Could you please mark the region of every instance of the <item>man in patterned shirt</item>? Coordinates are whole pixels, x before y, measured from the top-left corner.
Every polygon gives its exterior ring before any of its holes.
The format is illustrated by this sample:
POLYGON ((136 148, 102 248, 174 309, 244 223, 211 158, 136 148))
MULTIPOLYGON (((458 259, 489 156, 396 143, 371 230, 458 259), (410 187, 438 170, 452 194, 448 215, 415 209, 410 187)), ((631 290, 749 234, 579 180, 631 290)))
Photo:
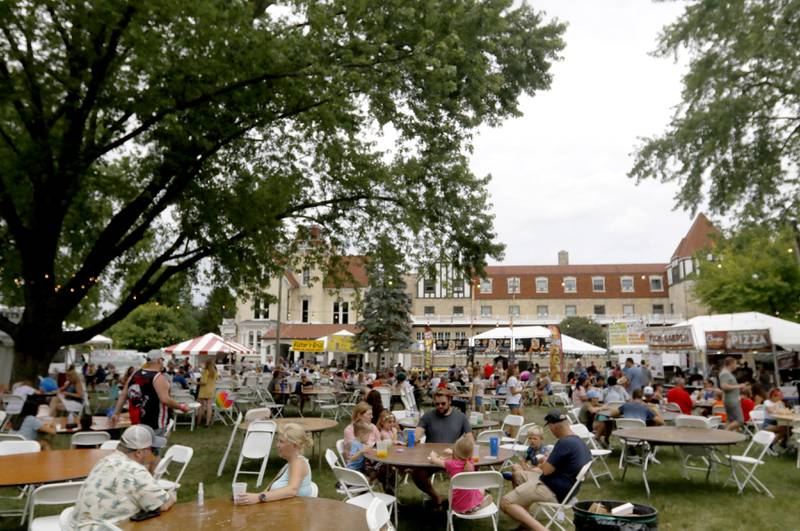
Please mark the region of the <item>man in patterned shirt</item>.
POLYGON ((70 529, 94 529, 90 522, 101 520, 116 522, 127 519, 138 512, 159 509, 166 512, 176 501, 175 493, 160 488, 147 467, 154 458, 152 448, 163 447, 166 442, 164 438, 155 436, 152 429, 148 426, 139 424, 127 428, 123 434, 116 451, 100 460, 93 468, 80 491, 70 525, 70 529))

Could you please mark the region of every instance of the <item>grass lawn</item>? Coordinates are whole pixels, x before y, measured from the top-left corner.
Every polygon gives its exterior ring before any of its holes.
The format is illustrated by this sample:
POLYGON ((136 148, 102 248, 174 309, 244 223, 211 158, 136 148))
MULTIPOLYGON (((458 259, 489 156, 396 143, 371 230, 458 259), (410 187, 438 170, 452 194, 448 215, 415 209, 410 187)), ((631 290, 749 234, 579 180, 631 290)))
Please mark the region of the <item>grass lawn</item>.
MULTIPOLYGON (((603 476, 600 490, 588 478, 578 495, 580 500, 599 499, 623 500, 652 505, 658 510, 661 529, 701 529, 706 530, 761 529, 800 530, 800 509, 798 505, 800 490, 800 471, 795 466, 795 455, 791 453, 778 457, 768 457, 765 465, 759 468, 757 475, 770 489, 777 498, 771 499, 750 489, 740 496, 733 485, 722 486, 728 475, 727 469, 719 469, 719 480, 706 483, 703 474, 693 471, 689 481, 682 479, 676 453, 670 448, 661 448, 658 457, 662 464, 652 466, 649 471, 652 497, 646 497, 640 469, 630 468, 623 483, 619 481, 619 470, 616 465, 617 450, 611 457, 610 465, 615 481, 603 476)), ((231 496, 231 483, 241 441, 239 436, 221 478, 215 474, 232 429, 219 424, 211 428, 199 428, 192 432, 183 425, 171 437, 170 442, 194 447, 194 456, 183 478, 178 502, 195 501, 198 482, 203 481, 206 499, 231 496)), ((410 483, 400 488, 400 530, 445 529, 445 515, 431 512, 422 502, 422 494, 410 483)), ((335 480, 323 458, 323 467, 318 469, 316 455, 312 463, 313 480, 319 485, 321 497, 339 499, 334 488, 335 480)), ((265 476, 265 486, 284 464, 272 449, 265 476)), ((333 448, 346 424, 343 420, 338 429, 325 431, 322 438, 323 448, 333 448)), ((492 529, 489 520, 470 521, 456 521, 456 529, 492 529)), ((525 410, 526 420, 541 423, 546 410, 528 406, 525 410)), ((0 518, 0 529, 20 529, 18 518, 0 518)), ((69 444, 69 436, 58 435, 51 438, 54 448, 66 448, 69 444)), ((444 493, 449 488, 443 474, 438 474, 437 490, 444 493)), ((517 525, 503 515, 499 529, 512 529, 517 525)), ((251 490, 255 488, 255 476, 245 476, 251 490)), ((9 507, 7 500, 0 500, 0 509, 9 507)), ((733 448, 736 453, 742 453, 744 444, 733 448)), ((290 405, 287 416, 292 416, 295 410, 290 405)), ((546 442, 555 442, 548 431, 546 442)), ((256 462, 251 462, 250 470, 256 469, 256 462)), ((335 522, 331 522, 331 529, 337 529, 335 522)), ((10 494, 6 488, 0 495, 10 494)))

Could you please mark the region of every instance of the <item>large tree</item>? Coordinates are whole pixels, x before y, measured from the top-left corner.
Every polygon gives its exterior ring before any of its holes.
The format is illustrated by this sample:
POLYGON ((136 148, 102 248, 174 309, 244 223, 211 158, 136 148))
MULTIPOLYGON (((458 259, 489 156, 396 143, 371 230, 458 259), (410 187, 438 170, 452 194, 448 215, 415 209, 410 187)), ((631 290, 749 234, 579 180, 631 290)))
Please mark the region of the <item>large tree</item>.
POLYGON ((512 0, 263 1, 259 0, 101 0, 83 3, 64 0, 6 0, 0 3, 0 283, 4 305, 25 307, 19 323, 0 317, 0 329, 12 336, 16 347, 15 372, 22 377, 42 373, 60 345, 79 343, 108 328, 148 300, 175 274, 202 270, 216 282, 254 293, 304 245, 304 257, 369 242, 375 234, 389 234, 399 247, 436 257, 441 249, 456 249, 459 268, 481 271, 487 256, 500 257, 486 194, 487 177, 474 177, 467 165, 471 134, 479 124, 495 124, 518 113, 518 97, 550 87, 549 67, 563 47, 563 26, 512 0), (112 309, 80 331, 65 331, 62 325, 93 298, 115 303, 112 309), (304 226, 321 225, 324 237, 309 245, 304 226))
POLYGON ((699 253, 696 259, 699 265, 695 275, 694 294, 715 313, 730 313, 746 311, 757 311, 800 322, 800 269, 793 255, 793 233, 789 228, 776 232, 771 227, 747 227, 727 237, 718 237, 714 249, 713 260, 709 262, 707 253, 699 253))
POLYGON ((681 53, 688 53, 689 69, 683 79, 682 99, 666 131, 660 136, 646 139, 638 151, 631 175, 639 180, 650 178, 677 182, 680 187, 676 200, 679 206, 694 210, 705 203, 712 213, 729 216, 741 222, 777 221, 777 226, 789 223, 795 226, 795 242, 800 241, 796 221, 800 213, 800 76, 800 1, 794 0, 696 0, 688 2, 683 14, 661 33, 657 53, 661 56, 676 56, 681 53))
POLYGON ((559 325, 561 332, 580 340, 584 341, 603 348, 607 347, 607 334, 603 327, 593 320, 589 318, 578 316, 570 316, 563 319, 559 325))

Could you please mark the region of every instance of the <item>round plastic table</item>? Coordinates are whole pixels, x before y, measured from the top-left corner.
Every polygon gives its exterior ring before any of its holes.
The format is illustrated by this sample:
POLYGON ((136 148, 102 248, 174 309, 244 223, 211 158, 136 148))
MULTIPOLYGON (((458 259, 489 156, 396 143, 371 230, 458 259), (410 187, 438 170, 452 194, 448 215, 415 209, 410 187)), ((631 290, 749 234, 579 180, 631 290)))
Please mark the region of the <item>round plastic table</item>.
POLYGON ((82 479, 88 476, 97 461, 109 454, 114 450, 80 449, 55 450, 5 456, 0 457, 0 487, 50 483, 82 479))

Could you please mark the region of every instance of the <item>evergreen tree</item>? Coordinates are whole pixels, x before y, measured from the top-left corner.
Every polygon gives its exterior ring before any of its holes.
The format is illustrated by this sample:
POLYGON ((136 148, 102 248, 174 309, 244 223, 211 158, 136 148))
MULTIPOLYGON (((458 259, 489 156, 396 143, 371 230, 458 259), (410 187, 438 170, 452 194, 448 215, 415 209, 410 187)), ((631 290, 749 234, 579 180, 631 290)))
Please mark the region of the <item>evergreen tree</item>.
POLYGON ((389 244, 385 238, 378 242, 378 248, 367 263, 369 279, 369 287, 362 305, 361 319, 357 324, 361 329, 356 338, 357 345, 364 350, 370 350, 379 354, 385 352, 397 352, 409 347, 412 342, 411 309, 411 301, 406 291, 406 284, 403 278, 403 262, 399 252, 389 244))

